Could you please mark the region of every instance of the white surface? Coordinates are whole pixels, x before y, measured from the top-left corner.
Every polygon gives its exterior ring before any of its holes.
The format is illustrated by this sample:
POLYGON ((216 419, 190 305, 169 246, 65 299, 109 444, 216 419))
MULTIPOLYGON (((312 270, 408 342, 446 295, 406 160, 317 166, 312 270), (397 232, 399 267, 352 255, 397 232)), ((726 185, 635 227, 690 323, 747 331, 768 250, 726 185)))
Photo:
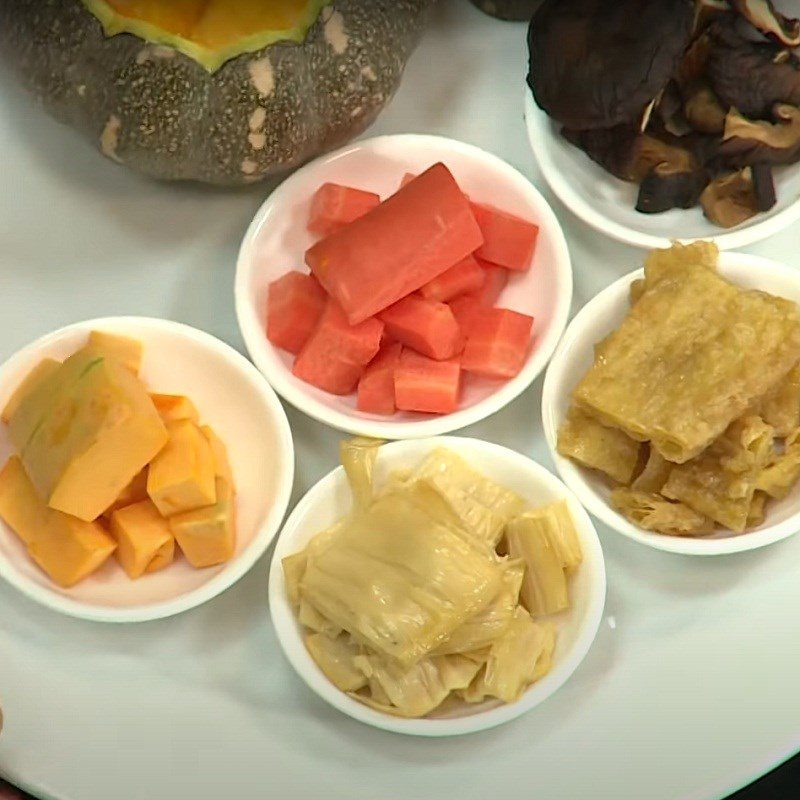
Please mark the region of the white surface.
MULTIPOLYGON (((646 531, 630 523, 610 505, 610 485, 595 471, 587 469, 556 452, 558 430, 570 405, 572 391, 594 362, 594 346, 618 327, 630 309, 630 286, 633 280, 644 276, 641 269, 621 278, 586 304, 571 322, 546 373, 543 390, 542 413, 544 432, 552 458, 561 477, 590 512, 621 534, 657 549, 690 555, 719 555, 757 549, 784 539, 796 533, 800 527, 800 491, 796 490, 782 500, 768 502, 765 523, 741 536, 720 530, 707 537, 666 536, 646 531)), ((720 257, 719 270, 722 275, 742 287, 762 290, 800 303, 800 271, 775 262, 746 254, 723 252, 720 257)))
POLYGON ((240 329, 251 357, 282 397, 307 414, 333 427, 359 434, 392 439, 409 438, 446 433, 480 421, 509 403, 530 385, 542 371, 561 337, 569 314, 572 295, 572 275, 567 244, 557 219, 544 198, 523 175, 495 156, 468 144, 440 137, 412 135, 396 135, 359 141, 307 165, 272 193, 257 214, 243 242, 238 261, 236 280, 236 304, 240 329), (341 183, 374 192, 384 198, 396 192, 405 173, 418 174, 441 160, 449 168, 464 191, 476 202, 488 203, 536 223, 540 229, 531 269, 520 273, 509 271, 509 281, 497 304, 533 316, 533 345, 520 374, 505 382, 463 374, 461 408, 447 416, 401 412, 390 418, 358 411, 355 394, 341 398, 316 388, 291 375, 294 357, 272 345, 265 337, 268 285, 292 268, 305 271, 304 253, 315 241, 306 229, 311 199, 318 187, 327 182, 341 183))
MULTIPOLYGON (((152 392, 187 395, 196 404, 202 424, 210 424, 226 445, 236 488, 237 541, 234 555, 226 564, 201 570, 193 569, 178 551, 174 562, 167 569, 131 581, 113 556, 96 572, 69 590, 57 587, 30 559, 20 539, 0 520, 0 575, 32 599, 65 614, 105 622, 137 622, 170 616, 202 604, 234 584, 264 554, 282 523, 291 494, 294 471, 293 443, 289 425, 279 399, 250 363, 230 346, 199 330, 173 322, 141 318, 114 318, 88 321, 64 328, 30 344, 0 367, 0 404, 2 408, 30 370, 46 356, 63 360, 85 344, 90 330, 108 331, 133 338, 143 344, 141 376, 152 392)), ((0 464, 14 452, 5 425, 0 426, 0 464)))
POLYGON ((674 209, 658 214, 644 214, 636 211, 638 185, 620 180, 609 173, 560 135, 560 128, 536 105, 530 92, 526 90, 524 103, 529 139, 541 172, 554 193, 575 214, 592 227, 621 242, 645 248, 666 247, 671 239, 686 241, 701 239, 713 239, 721 249, 742 248, 765 239, 796 223, 800 216, 800 168, 797 164, 775 167, 774 174, 777 201, 774 207, 733 228, 725 229, 715 225, 705 218, 699 205, 689 209, 674 209))
MULTIPOLYGON (((172 619, 123 628, 67 619, 27 601, 10 587, 0 586, 0 696, 6 719, 0 739, 0 771, 57 800, 217 799, 226 796, 340 800, 483 800, 527 793, 541 800, 716 800, 800 748, 800 692, 797 687, 800 536, 756 552, 708 560, 659 553, 599 527, 609 582, 605 616, 594 645, 569 683, 535 712, 494 731, 455 740, 418 740, 375 731, 328 707, 303 685, 279 650, 266 607, 267 558, 217 600, 172 619)), ((232 287, 237 247, 265 194, 259 186, 237 193, 150 184, 99 158, 78 137, 42 116, 0 78, 0 144, 3 196, 0 217, 0 348, 7 357, 28 341, 67 322, 108 314, 156 314, 202 327, 243 349, 235 321, 232 287)), ((520 98, 525 70, 525 25, 491 21, 464 0, 444 0, 434 15, 431 30, 410 64, 404 85, 371 134, 412 131, 455 136, 494 151, 542 186, 527 143, 520 98)), ((556 206, 570 243, 576 281, 574 308, 641 263, 641 253, 605 239, 556 206)), ((540 424, 541 377, 528 392, 467 434, 509 446, 552 468, 540 424)), ((289 408, 298 459, 295 499, 336 465, 339 434, 289 408)), ((751 250, 800 268, 796 227, 751 250)))
POLYGON ((335 687, 315 664, 304 644, 304 631, 287 596, 281 561, 285 557, 301 551, 315 535, 328 529, 351 511, 351 495, 343 468, 332 471, 309 491, 292 512, 276 544, 270 570, 269 593, 271 617, 280 643, 291 664, 311 689, 340 711, 375 727, 404 734, 435 737, 461 735, 487 730, 512 720, 541 704, 567 681, 584 658, 595 636, 602 616, 606 587, 602 550, 592 521, 577 499, 560 480, 536 463, 512 450, 480 440, 458 437, 440 437, 431 439, 390 443, 381 448, 375 470, 375 486, 382 487, 392 471, 415 468, 432 450, 443 446, 467 459, 489 478, 518 493, 534 508, 566 499, 582 546, 583 562, 569 580, 571 609, 552 618, 559 628, 551 671, 511 704, 489 701, 471 706, 466 704, 422 719, 403 719, 374 710, 353 699, 335 687))

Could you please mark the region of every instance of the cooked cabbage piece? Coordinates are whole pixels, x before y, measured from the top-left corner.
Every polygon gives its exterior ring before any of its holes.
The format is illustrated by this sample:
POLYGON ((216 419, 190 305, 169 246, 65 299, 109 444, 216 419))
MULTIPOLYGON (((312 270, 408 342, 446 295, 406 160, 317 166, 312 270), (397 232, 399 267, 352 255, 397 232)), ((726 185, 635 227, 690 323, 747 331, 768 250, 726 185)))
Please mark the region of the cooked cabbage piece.
POLYGON ((502 568, 490 552, 472 545, 444 525, 434 520, 402 493, 380 496, 368 510, 349 519, 343 528, 321 552, 308 555, 308 564, 300 584, 300 594, 322 614, 362 643, 405 666, 410 666, 447 638, 459 625, 485 608, 498 593, 502 579, 502 568))
POLYGON ((673 467, 661 493, 667 498, 679 501, 735 532, 744 532, 759 477, 773 453, 773 429, 758 416, 750 415, 736 421, 701 455, 689 462, 673 467))
POLYGON ((381 711, 404 717, 422 717, 440 706, 452 691, 467 688, 481 667, 473 661, 460 655, 454 655, 425 658, 408 668, 400 667, 393 661, 373 655, 360 655, 354 659, 356 666, 370 681, 370 686, 381 687, 377 693, 372 692, 372 697, 355 695, 357 699, 381 711))
POLYGON ((434 655, 445 655, 457 653, 468 654, 475 659, 475 654, 483 651, 502 635, 509 624, 519 601, 519 597, 525 571, 525 563, 520 560, 511 560, 505 564, 501 587, 497 595, 486 608, 459 627, 434 651, 434 655))
POLYGON ((646 530, 669 535, 686 536, 705 534, 713 531, 714 525, 712 520, 682 503, 669 501, 657 493, 637 491, 623 486, 611 491, 610 501, 613 507, 632 523, 646 530))
POLYGON ((360 511, 369 507, 373 498, 373 472, 379 449, 384 443, 380 440, 363 437, 355 437, 348 440, 343 440, 340 444, 340 461, 346 473, 352 496, 354 511, 360 511))
POLYGON ((757 477, 756 484, 757 489, 776 499, 781 499, 787 496, 790 490, 800 478, 800 428, 796 428, 785 440, 783 452, 779 454, 774 454, 765 467, 757 477))
POLYGON ((638 492, 651 493, 657 493, 661 491, 669 476, 670 471, 674 465, 664 459, 658 451, 653 448, 649 448, 648 457, 643 470, 636 478, 631 485, 632 489, 638 492))
POLYGON ((305 549, 282 559, 282 565, 287 595, 293 606, 299 607, 301 603, 300 583, 307 567, 309 553, 321 551, 333 538, 337 531, 341 529, 343 523, 339 522, 314 537, 305 549))
POLYGON ((509 519, 525 510, 525 501, 514 492, 496 483, 470 467, 465 460, 447 449, 437 449, 428 456, 411 475, 408 482, 427 481, 443 496, 465 527, 482 540, 494 546, 501 538, 504 525, 509 519))
POLYGON ((546 517, 528 513, 515 518, 506 526, 506 538, 509 554, 524 561, 526 568, 520 595, 522 603, 533 617, 555 613, 569 607, 569 601, 567 581, 559 551, 552 541, 550 532, 552 523, 546 517))
POLYGON ((557 448, 559 453, 578 462, 587 467, 601 471, 617 482, 627 485, 633 478, 639 456, 640 443, 632 439, 621 430, 604 425, 574 406, 569 409, 558 433, 557 448))
POLYGON ((623 430, 636 440, 647 441, 670 462, 683 463, 699 455, 758 399, 781 380, 800 359, 800 308, 794 303, 762 292, 745 290, 733 285, 708 268, 694 263, 681 270, 668 270, 657 280, 658 270, 649 269, 647 289, 603 348, 603 357, 597 360, 573 392, 576 404, 603 423, 623 430))
MULTIPOLYGON (((467 702, 474 703, 481 702, 488 696, 495 697, 507 703, 517 700, 534 679, 537 672, 537 663, 543 655, 548 663, 552 653, 549 626, 536 623, 524 608, 518 606, 506 631, 491 647, 486 664, 477 675, 473 683, 461 692, 467 702), (551 648, 546 653, 549 643, 551 648)), ((548 670, 543 668, 542 674, 548 670)))
POLYGON ((783 379, 760 400, 757 411, 764 421, 775 429, 775 436, 780 437, 788 437, 800 424, 800 363, 791 370, 787 376, 783 379))
POLYGON ((298 610, 298 621, 305 627, 315 632, 322 633, 334 638, 338 636, 342 631, 340 627, 334 624, 319 612, 306 600, 301 598, 298 610))
POLYGON ((347 635, 333 637, 320 633, 313 633, 305 637, 305 644, 314 661, 327 678, 340 690, 346 692, 353 692, 367 685, 367 680, 363 672, 355 667, 355 658, 359 655, 360 650, 347 635))

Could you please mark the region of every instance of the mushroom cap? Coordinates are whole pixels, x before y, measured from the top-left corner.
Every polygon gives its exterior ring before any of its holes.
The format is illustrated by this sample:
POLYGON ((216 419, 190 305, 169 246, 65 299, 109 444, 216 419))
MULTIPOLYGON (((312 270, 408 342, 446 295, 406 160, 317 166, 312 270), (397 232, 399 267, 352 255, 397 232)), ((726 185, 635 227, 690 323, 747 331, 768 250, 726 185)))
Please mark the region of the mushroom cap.
POLYGON ((551 117, 571 129, 607 128, 636 121, 647 104, 652 101, 674 73, 691 37, 694 15, 693 3, 689 0, 545 0, 532 19, 528 35, 530 62, 528 81, 537 104, 551 117))
POLYGON ((773 44, 748 41, 738 34, 730 24, 716 24, 711 31, 711 45, 707 65, 707 76, 712 89, 724 105, 737 108, 744 116, 758 118, 768 118, 774 105, 778 103, 800 105, 800 60, 788 50, 778 50, 773 44))

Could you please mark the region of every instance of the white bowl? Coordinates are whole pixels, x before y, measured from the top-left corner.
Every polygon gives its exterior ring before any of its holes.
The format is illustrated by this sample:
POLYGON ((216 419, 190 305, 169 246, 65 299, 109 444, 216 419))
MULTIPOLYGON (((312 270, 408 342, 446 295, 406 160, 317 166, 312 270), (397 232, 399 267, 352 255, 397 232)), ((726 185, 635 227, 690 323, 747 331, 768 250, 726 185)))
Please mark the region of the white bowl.
MULTIPOLYGON (((620 324, 629 308, 629 288, 632 281, 644 275, 642 269, 621 278, 601 292, 584 306, 571 322, 546 373, 543 390, 542 414, 545 437, 559 474, 591 514, 616 531, 634 540, 665 551, 694 555, 717 555, 756 549, 791 536, 800 528, 800 491, 795 491, 783 501, 770 501, 764 525, 740 535, 720 531, 710 536, 697 538, 672 536, 648 532, 630 523, 609 504, 610 487, 600 475, 558 454, 556 448, 558 428, 565 416, 573 389, 593 363, 593 346, 620 324)), ((719 273, 740 286, 757 289, 800 302, 800 271, 766 259, 746 254, 721 253, 719 273)))
POLYGON ((501 446, 474 439, 455 437, 438 438, 390 443, 381 449, 375 473, 377 482, 384 481, 392 470, 416 466, 433 448, 446 447, 470 460, 489 477, 518 492, 534 507, 566 498, 580 537, 584 560, 569 584, 573 608, 557 618, 559 629, 552 670, 542 679, 531 686, 517 702, 504 705, 497 701, 459 708, 442 715, 418 719, 401 719, 369 708, 337 689, 322 673, 306 650, 295 612, 287 598, 281 559, 303 549, 310 539, 346 514, 350 507, 350 496, 344 471, 340 466, 313 486, 292 512, 280 535, 271 564, 269 588, 270 607, 273 623, 282 647, 291 664, 306 684, 324 700, 351 717, 379 728, 405 734, 427 736, 446 736, 473 733, 510 721, 540 704, 565 683, 586 655, 596 634, 604 606, 606 583, 603 554, 592 522, 572 493, 552 474, 525 456, 501 446))
POLYGON ((357 142, 306 165, 277 188, 259 210, 243 241, 239 255, 236 280, 236 307, 240 329, 252 359, 280 395, 307 415, 341 430, 382 438, 397 439, 436 435, 470 425, 498 411, 526 389, 543 369, 552 354, 567 322, 572 294, 572 274, 567 246, 560 225, 546 201, 524 176, 502 160, 474 146, 442 137, 410 134, 379 137, 357 142), (289 270, 305 270, 304 253, 314 240, 306 229, 311 196, 326 181, 338 182, 377 192, 383 199, 396 191, 405 172, 418 173, 442 160, 473 199, 487 202, 535 221, 541 227, 534 262, 528 272, 513 274, 498 304, 534 316, 535 344, 520 374, 506 382, 472 379, 464 394, 460 410, 443 416, 401 412, 390 418, 357 411, 355 396, 339 397, 317 389, 291 375, 293 357, 273 346, 265 337, 267 285, 289 270))
POLYGON ((578 217, 596 230, 621 242, 648 249, 668 247, 672 240, 689 241, 701 239, 712 240, 723 250, 741 248, 767 238, 791 225, 800 218, 800 169, 797 165, 775 168, 777 203, 770 211, 758 215, 732 229, 723 229, 706 219, 699 206, 691 209, 675 209, 659 214, 643 214, 635 210, 638 186, 615 178, 559 134, 560 126, 548 117, 537 105, 530 90, 525 88, 525 116, 530 144, 543 176, 556 196, 578 217))
MULTIPOLYGON (((18 537, 0 520, 0 575, 30 598, 63 614, 104 622, 137 622, 165 617, 193 608, 223 592, 248 571, 271 543, 286 513, 293 482, 294 456, 291 433, 285 413, 276 395, 255 368, 235 350, 210 335, 178 323, 154 319, 123 317, 87 321, 62 328, 25 347, 0 367, 0 408, 32 367, 44 357, 66 358, 85 343, 88 331, 95 329, 118 333, 140 340, 145 345, 141 375, 154 392, 185 394, 195 402, 203 422, 212 426, 227 446, 237 489, 237 540, 235 556, 224 565, 195 571, 181 555, 166 569, 131 581, 112 556, 99 570, 71 589, 60 589, 31 561, 18 537)), ((6 426, 0 424, 0 464, 12 454, 6 426)))

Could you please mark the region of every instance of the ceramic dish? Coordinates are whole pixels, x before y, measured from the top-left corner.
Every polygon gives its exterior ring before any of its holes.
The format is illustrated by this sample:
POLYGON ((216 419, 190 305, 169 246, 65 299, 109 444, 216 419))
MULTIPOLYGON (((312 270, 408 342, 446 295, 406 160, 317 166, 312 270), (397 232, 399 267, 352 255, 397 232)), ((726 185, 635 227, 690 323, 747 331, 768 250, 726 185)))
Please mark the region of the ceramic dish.
POLYGON ((558 617, 558 636, 552 670, 543 678, 531 686, 517 702, 507 705, 491 702, 452 711, 445 715, 414 719, 402 719, 373 710, 344 694, 328 681, 307 652, 302 637, 302 630, 286 594, 281 561, 284 557, 301 550, 313 536, 346 514, 350 506, 350 495, 343 468, 335 469, 315 485, 298 504, 282 530, 271 564, 269 592, 272 620, 281 645, 292 666, 312 690, 329 703, 349 716, 376 727, 405 734, 425 736, 447 736, 471 733, 496 726, 515 718, 540 704, 566 682, 585 656, 595 636, 604 606, 605 592, 605 567, 599 541, 591 521, 574 496, 557 478, 527 457, 503 447, 473 439, 454 437, 391 443, 381 449, 376 469, 377 483, 383 482, 391 471, 414 466, 435 447, 446 447, 476 463, 487 476, 521 494, 532 506, 541 505, 563 498, 567 500, 580 537, 584 560, 569 584, 573 608, 558 617))
POLYGON ((239 325, 251 357, 279 394, 308 415, 341 430, 383 438, 399 439, 441 434, 472 424, 498 411, 521 393, 542 371, 553 352, 567 321, 572 295, 572 278, 569 255, 560 224, 544 199, 526 178, 499 158, 473 146, 442 137, 409 134, 379 137, 358 142, 309 164, 285 181, 264 203, 247 232, 240 251, 236 279, 236 306, 239 325), (460 185, 475 201, 485 201, 535 222, 540 228, 535 257, 529 272, 513 274, 497 304, 534 316, 534 345, 519 375, 506 382, 471 380, 459 410, 444 417, 403 412, 390 419, 357 411, 354 397, 338 397, 312 387, 291 375, 292 356, 274 347, 265 337, 266 296, 269 283, 292 269, 303 269, 303 254, 314 240, 306 229, 310 201, 315 189, 329 180, 377 192, 384 198, 396 191, 405 172, 418 173, 440 160, 450 168, 460 185))
MULTIPOLYGON (((136 622, 169 616, 202 604, 234 584, 264 552, 275 535, 284 516, 292 489, 294 465, 293 442, 286 417, 277 397, 255 368, 233 349, 208 334, 174 322, 144 318, 123 317, 87 321, 58 330, 25 347, 0 367, 0 408, 30 369, 44 357, 65 358, 84 344, 88 331, 95 329, 121 334, 142 341, 144 352, 141 375, 154 391, 188 395, 197 406, 202 420, 212 426, 226 444, 237 488, 237 543, 234 558, 220 566, 195 571, 181 556, 167 569, 131 581, 113 557, 88 578, 69 590, 60 589, 31 561, 18 537, 0 520, 0 575, 33 600, 68 615, 104 622, 136 622)), ((0 464, 12 454, 5 426, 0 426, 0 464)))
POLYGON ((543 176, 556 196, 578 217, 593 228, 618 241, 649 249, 669 246, 670 240, 690 241, 700 239, 711 239, 723 250, 741 248, 765 239, 786 228, 800 218, 800 165, 792 165, 774 170, 777 203, 769 212, 761 213, 733 229, 723 229, 706 219, 699 206, 691 209, 674 209, 664 213, 648 215, 635 211, 638 187, 614 177, 560 135, 558 126, 536 104, 530 90, 525 88, 525 115, 530 145, 543 176))
MULTIPOLYGON (((593 346, 620 324, 629 307, 629 288, 632 281, 644 274, 639 269, 619 279, 586 304, 571 322, 547 371, 543 389, 542 414, 545 437, 559 474, 591 514, 621 534, 652 547, 672 552, 694 555, 716 555, 756 549, 791 536, 800 528, 800 492, 796 488, 786 499, 769 503, 765 523, 739 536, 722 530, 710 536, 693 538, 663 535, 645 531, 632 524, 613 509, 609 502, 610 487, 599 475, 558 454, 556 450, 557 432, 569 405, 572 390, 593 362, 593 346)), ((720 273, 738 285, 749 288, 760 289, 800 303, 800 275, 798 271, 766 259, 744 254, 721 253, 719 265, 720 273)))

